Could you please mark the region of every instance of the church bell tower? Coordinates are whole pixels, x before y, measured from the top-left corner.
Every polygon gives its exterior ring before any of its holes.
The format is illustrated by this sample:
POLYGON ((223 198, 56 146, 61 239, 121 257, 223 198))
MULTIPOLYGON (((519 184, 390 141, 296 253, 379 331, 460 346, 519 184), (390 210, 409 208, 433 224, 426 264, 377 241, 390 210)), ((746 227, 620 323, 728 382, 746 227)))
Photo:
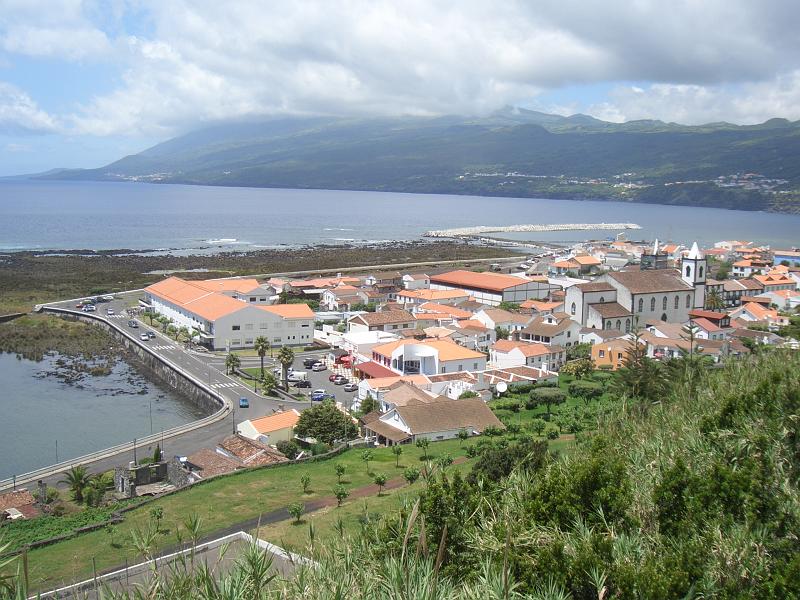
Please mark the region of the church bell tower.
POLYGON ((704 254, 700 251, 696 242, 694 242, 687 256, 682 259, 681 268, 681 275, 683 280, 694 288, 694 303, 693 308, 703 308, 705 305, 705 296, 707 269, 707 262, 704 254))

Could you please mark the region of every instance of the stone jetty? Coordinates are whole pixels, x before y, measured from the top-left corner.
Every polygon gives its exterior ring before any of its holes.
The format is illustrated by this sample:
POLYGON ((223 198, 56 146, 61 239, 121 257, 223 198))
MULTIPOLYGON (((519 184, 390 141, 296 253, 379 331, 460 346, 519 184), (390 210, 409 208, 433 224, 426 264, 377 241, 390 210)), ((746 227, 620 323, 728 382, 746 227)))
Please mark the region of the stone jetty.
POLYGON ((489 233, 502 232, 541 232, 564 231, 595 230, 628 230, 641 229, 640 225, 633 223, 573 223, 569 224, 532 224, 501 226, 488 226, 482 225, 478 226, 428 231, 424 233, 424 237, 443 238, 468 237, 489 233))

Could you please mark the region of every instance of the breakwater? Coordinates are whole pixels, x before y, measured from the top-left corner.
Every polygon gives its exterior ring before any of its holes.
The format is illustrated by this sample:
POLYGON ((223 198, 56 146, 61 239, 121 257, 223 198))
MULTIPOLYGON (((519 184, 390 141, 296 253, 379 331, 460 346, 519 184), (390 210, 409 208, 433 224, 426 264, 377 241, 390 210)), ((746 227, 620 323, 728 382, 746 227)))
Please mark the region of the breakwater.
POLYGON ((487 233, 504 232, 548 232, 594 230, 630 230, 641 229, 640 225, 633 223, 571 223, 567 224, 528 224, 505 226, 487 226, 483 225, 468 227, 437 230, 431 230, 424 233, 424 237, 441 238, 470 237, 487 233))

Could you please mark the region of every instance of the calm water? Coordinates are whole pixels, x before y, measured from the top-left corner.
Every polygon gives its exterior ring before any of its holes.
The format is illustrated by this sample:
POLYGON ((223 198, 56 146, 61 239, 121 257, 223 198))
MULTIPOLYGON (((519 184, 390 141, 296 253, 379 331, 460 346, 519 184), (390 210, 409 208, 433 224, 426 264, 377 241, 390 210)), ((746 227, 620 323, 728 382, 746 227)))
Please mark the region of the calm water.
POLYGON ((152 413, 152 431, 156 433, 204 416, 200 411, 179 397, 147 380, 127 363, 119 361, 108 376, 86 376, 75 383, 67 383, 50 373, 58 369, 55 356, 50 356, 39 362, 20 360, 13 354, 0 354, 0 379, 3 389, 0 399, 0 480, 150 434, 152 413))
MULTIPOLYGON (((417 239, 425 230, 476 225, 504 225, 533 223, 602 222, 635 222, 645 229, 628 233, 633 238, 710 242, 726 239, 745 239, 780 247, 800 244, 800 216, 700 208, 606 202, 366 192, 213 187, 125 183, 6 181, 0 181, 0 251, 31 249, 210 249, 241 250, 286 245, 417 239)), ((590 237, 607 238, 613 231, 536 234, 536 239, 554 241, 576 241, 590 237)), ((530 239, 532 234, 506 234, 517 239, 530 239)))

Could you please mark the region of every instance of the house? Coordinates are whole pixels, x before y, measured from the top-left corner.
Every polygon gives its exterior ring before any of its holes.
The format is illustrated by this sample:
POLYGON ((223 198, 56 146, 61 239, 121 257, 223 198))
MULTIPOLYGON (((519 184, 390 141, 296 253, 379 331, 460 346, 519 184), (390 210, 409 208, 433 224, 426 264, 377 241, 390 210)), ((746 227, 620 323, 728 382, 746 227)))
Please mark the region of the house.
POLYGON ((525 276, 509 275, 491 272, 480 273, 463 270, 458 270, 431 276, 430 281, 431 290, 461 290, 471 296, 478 301, 491 306, 497 306, 502 302, 519 303, 527 299, 546 297, 553 286, 543 279, 532 279, 525 276))
POLYGON ((700 317, 692 320, 691 323, 695 330, 695 336, 697 339, 720 340, 727 339, 728 336, 731 330, 730 328, 722 328, 717 324, 705 318, 700 317))
POLYGON ((250 302, 248 296, 244 299, 231 296, 233 292, 209 291, 207 286, 175 277, 171 277, 145 288, 144 304, 151 310, 171 319, 176 327, 186 327, 195 333, 201 343, 215 350, 241 348, 252 348, 257 337, 267 337, 273 346, 288 346, 307 345, 313 342, 314 314, 307 304, 281 304, 265 305, 250 302))
POLYGON ((777 310, 766 308, 754 302, 749 302, 732 311, 730 314, 731 319, 739 319, 743 321, 757 323, 766 325, 771 329, 787 326, 790 323, 788 317, 780 315, 777 310))
POLYGON ((563 347, 538 343, 531 343, 512 340, 497 340, 490 350, 490 363, 493 368, 504 369, 522 366, 534 367, 544 371, 555 371, 565 362, 565 352, 563 347))
POLYGON ((800 249, 795 248, 790 250, 782 250, 776 249, 772 251, 773 257, 773 265, 780 265, 784 264, 795 267, 800 267, 800 249))
POLYGON ((237 424, 237 432, 249 439, 259 441, 266 444, 274 445, 281 441, 288 441, 294 438, 293 429, 299 419, 300 413, 293 409, 292 410, 280 412, 270 415, 250 420, 246 420, 237 424))
POLYGON ((602 264, 601 260, 593 256, 583 255, 579 255, 555 262, 551 265, 551 269, 558 274, 566 274, 569 272, 580 274, 587 274, 597 269, 602 264))
POLYGON ((421 374, 401 376, 392 373, 391 376, 363 379, 359 382, 357 396, 359 400, 364 400, 369 395, 373 397, 379 404, 383 403, 383 397, 386 392, 399 382, 407 382, 420 389, 431 390, 431 384, 430 379, 426 376, 421 374))
POLYGON ((7 520, 14 520, 29 519, 38 516, 40 511, 37 507, 37 503, 32 493, 24 488, 0 494, 0 524, 7 520))
POLYGON ((483 353, 463 347, 447 339, 421 340, 413 339, 404 339, 373 347, 372 352, 372 361, 398 375, 419 374, 432 375, 440 373, 450 373, 464 371, 477 371, 485 369, 486 357, 483 353))
POLYGON ((454 289, 409 289, 397 292, 396 299, 404 308, 413 310, 413 307, 428 302, 445 302, 456 305, 471 298, 470 294, 462 290, 454 289))
POLYGON ((405 290, 411 290, 428 289, 430 285, 430 277, 426 274, 421 273, 417 274, 406 274, 402 276, 402 285, 405 290))
POLYGON ((604 330, 583 327, 580 331, 580 343, 597 344, 603 343, 609 340, 626 336, 626 332, 614 329, 604 330))
POLYGON ((760 293, 762 288, 758 283, 751 279, 739 279, 737 280, 725 280, 722 287, 723 295, 723 302, 726 308, 736 307, 741 305, 743 296, 760 293))
POLYGON ((513 337, 519 340, 529 342, 536 342, 549 345, 553 344, 568 347, 579 343, 581 325, 572 319, 564 312, 537 316, 523 328, 514 332, 513 337))
POLYGON ((393 332, 405 329, 413 329, 417 326, 414 316, 406 310, 388 310, 371 313, 363 313, 350 318, 348 321, 348 331, 352 332, 367 331, 384 331, 393 332))
POLYGON ((732 263, 731 275, 735 278, 743 278, 750 277, 756 274, 764 274, 771 266, 770 262, 766 260, 756 259, 742 259, 732 263))
POLYGON ((794 311, 800 304, 800 292, 792 290, 779 290, 781 291, 769 292, 762 294, 769 299, 771 304, 777 306, 779 310, 794 311))
POLYGON ((591 347, 591 359, 597 369, 605 366, 610 366, 611 370, 616 370, 622 367, 630 351, 633 341, 627 336, 612 339, 596 344, 591 347))
POLYGON ((361 330, 359 331, 351 331, 343 333, 336 345, 347 353, 352 355, 361 356, 368 360, 371 355, 372 348, 376 345, 383 344, 399 339, 398 334, 379 330, 375 330, 365 331, 361 330))
POLYGON ((329 311, 339 311, 344 312, 352 310, 352 307, 359 304, 369 304, 369 297, 365 292, 351 285, 340 285, 323 291, 320 299, 320 305, 321 309, 329 311))
POLYGON ((496 341, 496 331, 483 325, 480 321, 473 319, 465 319, 457 321, 453 324, 454 334, 451 338, 461 345, 483 352, 488 352, 489 347, 496 341))
POLYGON ((774 292, 782 290, 796 290, 796 283, 794 279, 787 274, 774 270, 773 270, 764 275, 754 275, 752 279, 761 285, 763 292, 774 292))
POLYGON ((564 302, 555 300, 551 301, 532 299, 520 303, 520 312, 534 315, 539 314, 544 314, 556 312, 563 312, 564 306, 564 302))
POLYGON ((495 330, 499 328, 508 332, 512 333, 521 329, 527 325, 533 318, 531 315, 513 312, 497 308, 484 308, 474 314, 473 319, 481 323, 487 328, 495 330))
MULTIPOLYGON (((385 413, 399 406, 406 406, 416 404, 430 403, 443 400, 438 395, 417 386, 412 382, 405 380, 400 380, 387 387, 380 396, 379 404, 381 408, 380 412, 385 413)), ((430 383, 425 387, 430 388, 430 383)))
POLYGON ((417 306, 415 314, 418 318, 422 315, 429 313, 431 313, 448 317, 453 320, 464 319, 470 319, 474 316, 472 312, 464 310, 457 306, 453 306, 431 302, 426 302, 417 306))
POLYGON ((366 435, 378 444, 392 445, 400 443, 412 443, 419 439, 428 439, 434 441, 456 438, 461 430, 465 430, 471 435, 479 435, 488 427, 505 428, 481 398, 468 398, 459 400, 445 399, 429 403, 410 404, 405 406, 398 406, 384 414, 364 424, 366 435))

